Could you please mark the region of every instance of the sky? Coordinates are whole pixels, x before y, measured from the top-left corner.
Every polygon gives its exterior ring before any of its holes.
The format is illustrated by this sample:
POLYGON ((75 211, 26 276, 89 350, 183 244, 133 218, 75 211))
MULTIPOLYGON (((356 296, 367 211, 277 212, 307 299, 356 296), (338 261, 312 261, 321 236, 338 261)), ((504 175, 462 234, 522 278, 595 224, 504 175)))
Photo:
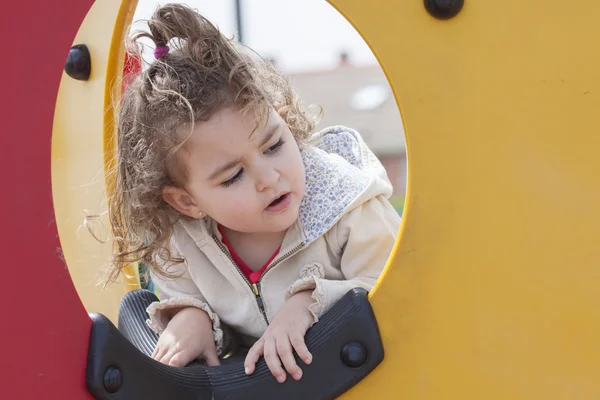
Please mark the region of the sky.
MULTIPOLYGON (((340 53, 344 51, 349 54, 351 62, 357 65, 373 65, 378 63, 371 51, 362 38, 346 19, 325 0, 241 0, 242 7, 244 43, 266 58, 274 58, 281 69, 289 73, 333 68, 337 65, 340 53)), ((226 35, 230 37, 236 33, 235 18, 235 0, 189 0, 185 3, 196 9, 214 23, 226 35)), ((133 21, 149 18, 158 5, 169 2, 153 0, 140 0, 133 21)))

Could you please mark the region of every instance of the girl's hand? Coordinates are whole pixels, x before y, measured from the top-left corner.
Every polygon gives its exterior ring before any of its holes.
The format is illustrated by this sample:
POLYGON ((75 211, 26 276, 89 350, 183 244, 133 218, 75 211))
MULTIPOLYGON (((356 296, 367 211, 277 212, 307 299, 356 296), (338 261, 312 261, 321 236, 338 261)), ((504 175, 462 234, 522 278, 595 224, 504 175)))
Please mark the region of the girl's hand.
POLYGON ((195 307, 187 307, 178 311, 169 322, 165 330, 160 336, 157 344, 152 356, 152 358, 170 366, 179 367, 183 367, 196 358, 203 358, 208 366, 218 366, 220 363, 216 351, 212 329, 212 322, 207 313, 200 309, 195 307))
POLYGON ((308 308, 313 301, 309 291, 298 293, 290 298, 274 319, 260 339, 250 348, 245 361, 245 371, 248 376, 254 372, 256 363, 261 355, 263 355, 269 369, 278 382, 283 383, 286 378, 286 373, 282 367, 282 361, 286 371, 297 381, 302 377, 302 371, 296 362, 293 353, 293 348, 306 365, 312 363, 312 356, 305 345, 304 336, 314 319, 308 308))

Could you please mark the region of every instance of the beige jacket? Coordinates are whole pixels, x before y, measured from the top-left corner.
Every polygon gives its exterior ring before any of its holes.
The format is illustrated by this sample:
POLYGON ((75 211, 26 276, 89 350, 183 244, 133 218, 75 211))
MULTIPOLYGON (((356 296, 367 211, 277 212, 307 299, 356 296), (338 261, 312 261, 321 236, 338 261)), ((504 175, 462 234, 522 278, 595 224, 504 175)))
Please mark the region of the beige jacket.
POLYGON ((306 168, 306 190, 297 221, 286 233, 279 254, 270 264, 257 284, 252 285, 238 269, 223 243, 215 221, 208 218, 201 220, 181 220, 176 224, 170 250, 185 259, 185 263, 170 267, 168 272, 182 274, 180 278, 170 279, 152 274, 151 278, 158 290, 161 301, 148 306, 149 326, 160 334, 169 321, 164 310, 175 307, 195 306, 207 311, 213 322, 213 330, 218 353, 222 352, 223 342, 222 322, 247 338, 257 340, 290 296, 302 290, 312 290, 313 304, 309 307, 316 323, 350 288, 361 287, 367 290, 372 288, 384 266, 395 242, 400 223, 400 217, 388 201, 393 189, 382 165, 367 147, 357 132, 346 127, 332 127, 315 134, 315 145, 302 150, 302 155, 306 168))

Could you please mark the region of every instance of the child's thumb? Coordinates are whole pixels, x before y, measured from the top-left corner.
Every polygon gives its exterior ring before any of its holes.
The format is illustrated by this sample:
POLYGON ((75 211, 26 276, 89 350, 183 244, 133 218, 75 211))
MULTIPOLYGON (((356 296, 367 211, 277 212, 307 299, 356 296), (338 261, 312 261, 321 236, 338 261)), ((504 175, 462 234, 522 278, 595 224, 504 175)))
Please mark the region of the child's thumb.
POLYGON ((221 365, 215 349, 210 349, 212 350, 208 350, 205 354, 205 361, 207 366, 219 366, 221 365))

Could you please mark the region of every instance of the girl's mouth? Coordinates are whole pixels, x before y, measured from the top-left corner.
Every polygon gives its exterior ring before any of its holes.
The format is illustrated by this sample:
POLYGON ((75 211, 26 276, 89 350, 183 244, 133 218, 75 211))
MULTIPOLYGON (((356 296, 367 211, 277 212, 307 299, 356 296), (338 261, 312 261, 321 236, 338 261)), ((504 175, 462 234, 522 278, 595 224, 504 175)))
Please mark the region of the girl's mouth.
POLYGON ((289 193, 287 193, 277 198, 269 204, 269 206, 265 209, 268 211, 275 212, 279 212, 284 210, 287 209, 291 201, 291 197, 289 193))

